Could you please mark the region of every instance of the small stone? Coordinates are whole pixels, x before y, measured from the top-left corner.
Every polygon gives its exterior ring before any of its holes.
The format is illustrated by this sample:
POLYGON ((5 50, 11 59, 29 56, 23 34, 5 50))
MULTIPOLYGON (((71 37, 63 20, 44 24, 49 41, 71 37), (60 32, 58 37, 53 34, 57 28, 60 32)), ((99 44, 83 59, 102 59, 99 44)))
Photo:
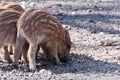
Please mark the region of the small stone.
POLYGON ((64 28, 68 30, 71 30, 71 26, 67 25, 63 25, 64 28))
POLYGON ((107 46, 115 46, 115 43, 112 41, 108 41, 110 40, 106 41, 104 45, 107 46))
POLYGON ((105 33, 103 32, 99 32, 100 35, 105 35, 105 33))
POLYGON ((78 11, 80 9, 74 9, 74 11, 78 11))
POLYGON ((110 53, 106 50, 102 53, 104 54, 108 54, 110 53))
POLYGON ((48 75, 47 80, 51 80, 51 76, 49 76, 48 75))
POLYGON ((24 67, 23 70, 24 72, 28 72, 29 70, 29 68, 28 67, 24 67))
POLYGON ((34 74, 33 73, 29 73, 29 77, 32 77, 34 74))
POLYGON ((92 20, 88 20, 88 22, 89 24, 94 23, 96 22, 92 20))
POLYGON ((29 6, 33 6, 31 7, 36 6, 36 3, 32 3, 34 2, 30 3, 29 2, 29 6))
POLYGON ((62 7, 62 4, 56 4, 57 6, 62 7))
POLYGON ((100 7, 99 10, 103 10, 104 9, 100 7))
POLYGON ((120 46, 116 46, 115 49, 120 49, 120 46))
POLYGON ((99 8, 96 6, 94 6, 94 8, 99 8))
POLYGON ((40 72, 42 74, 46 72, 46 70, 45 69, 41 69, 40 72))
POLYGON ((120 56, 119 57, 118 55, 117 60, 120 60, 120 56))
POLYGON ((71 12, 71 15, 75 15, 77 13, 75 12, 71 12))
POLYGON ((63 14, 62 13, 58 13, 58 16, 63 16, 63 14))
POLYGON ((23 8, 25 9, 26 7, 25 8, 26 2, 25 1, 21 1, 20 4, 22 7, 23 8))
POLYGON ((104 42, 103 41, 99 41, 99 43, 97 43, 101 46, 104 46, 104 42))
POLYGON ((87 12, 92 12, 92 10, 87 10, 87 12))
POLYGON ((49 70, 48 72, 47 70, 47 74, 50 75, 53 73, 49 70))

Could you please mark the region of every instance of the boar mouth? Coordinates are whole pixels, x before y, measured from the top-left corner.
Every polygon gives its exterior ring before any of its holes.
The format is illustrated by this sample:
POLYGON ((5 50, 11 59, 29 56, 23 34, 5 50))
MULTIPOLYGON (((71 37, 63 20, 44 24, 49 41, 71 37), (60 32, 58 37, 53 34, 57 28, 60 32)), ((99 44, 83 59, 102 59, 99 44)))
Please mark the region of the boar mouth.
POLYGON ((60 61, 64 63, 68 62, 69 58, 69 56, 67 56, 60 59, 60 61))

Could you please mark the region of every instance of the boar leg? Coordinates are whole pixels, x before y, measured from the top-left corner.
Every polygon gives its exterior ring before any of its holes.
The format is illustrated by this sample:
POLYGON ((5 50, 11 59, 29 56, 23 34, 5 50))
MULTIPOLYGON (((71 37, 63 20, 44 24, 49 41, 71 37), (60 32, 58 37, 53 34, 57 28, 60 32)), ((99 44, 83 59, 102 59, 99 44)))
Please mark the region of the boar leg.
POLYGON ((27 52, 29 64, 30 71, 35 71, 36 69, 36 65, 35 58, 38 47, 38 45, 34 43, 30 43, 29 45, 28 54, 27 52))
POLYGON ((23 63, 24 64, 28 63, 27 55, 28 47, 29 49, 29 44, 26 42, 25 42, 22 48, 22 54, 21 59, 23 63))
POLYGON ((8 46, 6 45, 5 45, 2 47, 4 59, 7 61, 5 62, 12 63, 12 61, 10 57, 10 54, 8 50, 8 46))
POLYGON ((8 49, 10 54, 13 54, 13 46, 12 45, 8 45, 8 49))
POLYGON ((58 48, 56 44, 57 43, 45 43, 49 45, 41 45, 41 46, 43 50, 46 55, 47 59, 53 61, 54 62, 55 61, 56 64, 61 64, 61 62, 58 56, 58 49, 56 48, 58 48), (54 59, 55 59, 56 60, 54 60, 54 59))
POLYGON ((13 54, 14 55, 13 60, 13 66, 14 68, 18 68, 18 63, 19 65, 18 61, 20 56, 20 53, 22 53, 22 48, 24 44, 25 41, 23 37, 19 35, 18 37, 17 37, 15 50, 13 54))

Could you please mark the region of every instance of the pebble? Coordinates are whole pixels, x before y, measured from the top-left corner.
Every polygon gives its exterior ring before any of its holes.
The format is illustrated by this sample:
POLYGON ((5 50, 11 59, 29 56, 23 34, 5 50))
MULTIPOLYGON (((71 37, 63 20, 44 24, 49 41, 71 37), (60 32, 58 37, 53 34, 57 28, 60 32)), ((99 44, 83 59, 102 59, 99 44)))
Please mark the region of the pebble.
POLYGON ((75 15, 77 13, 73 11, 72 13, 71 11, 71 15, 75 15))
POLYGON ((42 69, 38 72, 42 74, 52 75, 52 72, 49 70, 42 69))
POLYGON ((120 48, 120 46, 116 46, 115 48, 119 50, 120 48))
POLYGON ((87 10, 88 13, 93 11, 89 9, 90 10, 87 10))
POLYGON ((67 25, 63 25, 64 28, 68 30, 71 30, 71 26, 67 25))
POLYGON ((41 69, 39 72, 42 74, 43 74, 47 71, 45 69, 41 69))
POLYGON ((29 75, 27 76, 31 77, 35 74, 33 73, 29 73, 29 75))
POLYGON ((105 35, 105 33, 103 32, 99 32, 100 35, 105 35))
POLYGON ((106 50, 101 54, 108 54, 110 53, 106 50))
POLYGON ((62 7, 62 4, 56 4, 56 6, 62 7))

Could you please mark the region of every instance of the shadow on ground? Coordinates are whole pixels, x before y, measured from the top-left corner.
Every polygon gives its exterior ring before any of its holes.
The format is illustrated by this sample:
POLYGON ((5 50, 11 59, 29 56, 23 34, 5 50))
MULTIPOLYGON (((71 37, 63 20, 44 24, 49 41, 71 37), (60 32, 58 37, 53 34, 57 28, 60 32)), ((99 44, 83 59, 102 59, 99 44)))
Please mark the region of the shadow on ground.
POLYGON ((119 27, 120 26, 116 26, 120 24, 120 16, 111 15, 107 14, 106 15, 104 14, 93 14, 79 15, 68 15, 60 13, 60 14, 55 15, 57 14, 54 15, 64 24, 71 25, 69 26, 85 29, 87 29, 89 32, 94 33, 104 32, 110 34, 120 34, 120 30, 118 29, 119 30, 114 29, 119 27))
POLYGON ((96 4, 92 5, 88 5, 80 6, 82 5, 77 5, 63 4, 65 5, 59 4, 54 4, 46 7, 45 7, 47 10, 55 16, 64 24, 71 25, 69 26, 85 29, 87 29, 89 32, 94 33, 104 32, 110 34, 120 34, 120 29, 116 30, 117 27, 120 27, 117 25, 120 25, 120 16, 114 13, 119 10, 118 6, 120 5, 98 5, 96 4), (81 11, 83 11, 86 13, 84 14, 80 14, 81 11), (73 14, 70 13, 74 12, 73 13, 73 14), (99 13, 94 13, 97 12, 99 13), (106 12, 108 13, 103 13, 106 12), (114 27, 115 29, 112 28, 114 27))
MULTIPOLYGON (((99 61, 94 60, 92 57, 91 57, 84 55, 81 54, 81 55, 71 53, 70 56, 70 60, 66 63, 61 64, 63 65, 57 65, 50 63, 49 64, 42 66, 44 65, 41 65, 37 64, 37 68, 39 72, 41 69, 49 70, 56 74, 69 73, 81 74, 84 73, 113 73, 117 71, 118 72, 120 72, 120 65, 115 63, 110 63, 102 61, 97 60, 99 61)), ((1 62, 0 63, 0 70, 2 71, 6 71, 4 72, 8 71, 12 71, 13 69, 12 70, 9 66, 8 68, 8 64, 1 62)))
POLYGON ((70 60, 68 62, 61 65, 55 65, 51 64, 44 66, 39 66, 39 65, 37 66, 38 70, 44 69, 49 70, 50 70, 54 73, 58 74, 67 73, 73 73, 77 74, 86 73, 114 73, 116 71, 120 72, 120 65, 115 63, 110 63, 102 61, 97 61, 95 60, 91 57, 84 55, 71 54, 70 56, 70 60))

